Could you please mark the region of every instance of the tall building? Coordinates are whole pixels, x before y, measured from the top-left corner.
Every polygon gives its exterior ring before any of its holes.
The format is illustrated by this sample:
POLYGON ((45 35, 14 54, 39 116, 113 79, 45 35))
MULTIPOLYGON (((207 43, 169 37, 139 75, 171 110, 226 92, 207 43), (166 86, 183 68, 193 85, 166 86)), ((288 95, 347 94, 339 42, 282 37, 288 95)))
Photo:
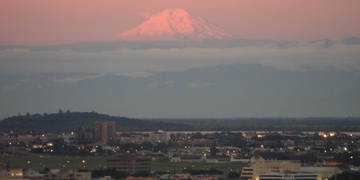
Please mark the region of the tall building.
POLYGON ((74 138, 79 141, 93 141, 94 139, 94 130, 93 128, 89 128, 85 126, 81 126, 77 125, 79 126, 75 126, 74 133, 74 138))
POLYGON ((151 170, 151 159, 143 156, 122 155, 121 155, 110 159, 107 159, 107 161, 106 165, 108 169, 114 169, 118 171, 126 172, 132 174, 142 171, 150 172, 151 170))
POLYGON ((215 157, 216 155, 216 139, 214 142, 214 146, 210 148, 210 155, 211 157, 215 157))
POLYGON ((105 143, 109 140, 115 139, 115 122, 113 121, 107 121, 109 122, 103 121, 98 121, 94 123, 94 141, 96 142, 100 142, 105 143))
POLYGON ((168 143, 168 142, 170 139, 170 134, 166 132, 165 132, 162 130, 158 130, 157 132, 153 132, 149 134, 149 138, 150 142, 155 143, 168 143))
POLYGON ((265 174, 273 172, 295 171, 300 171, 301 169, 301 163, 297 161, 268 161, 266 162, 257 162, 250 165, 250 167, 244 167, 241 173, 240 178, 242 180, 259 180, 259 174, 265 174))
POLYGON ((304 180, 322 180, 329 179, 332 175, 343 172, 337 168, 339 167, 329 167, 307 166, 305 167, 301 166, 300 160, 282 160, 286 159, 284 155, 279 153, 264 153, 262 154, 255 154, 251 159, 251 163, 250 167, 243 167, 240 176, 240 180, 281 180, 285 179, 286 180, 291 179, 295 180, 299 179, 304 180), (277 172, 279 174, 273 174, 277 172))
POLYGON ((44 180, 91 180, 91 172, 79 172, 71 170, 67 172, 60 172, 60 169, 53 169, 49 172, 45 173, 44 178, 44 180))

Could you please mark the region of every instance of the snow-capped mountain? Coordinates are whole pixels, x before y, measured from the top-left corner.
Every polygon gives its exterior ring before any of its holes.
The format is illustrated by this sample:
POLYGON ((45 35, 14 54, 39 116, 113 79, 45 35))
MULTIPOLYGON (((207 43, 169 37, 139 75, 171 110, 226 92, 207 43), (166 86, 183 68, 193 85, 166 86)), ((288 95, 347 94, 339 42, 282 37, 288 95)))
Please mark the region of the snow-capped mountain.
POLYGON ((140 25, 130 30, 117 35, 117 37, 140 36, 149 35, 173 37, 184 39, 225 39, 233 36, 222 29, 214 25, 213 25, 199 17, 193 17, 188 14, 185 10, 179 9, 172 10, 168 9, 154 15, 148 20, 140 25))

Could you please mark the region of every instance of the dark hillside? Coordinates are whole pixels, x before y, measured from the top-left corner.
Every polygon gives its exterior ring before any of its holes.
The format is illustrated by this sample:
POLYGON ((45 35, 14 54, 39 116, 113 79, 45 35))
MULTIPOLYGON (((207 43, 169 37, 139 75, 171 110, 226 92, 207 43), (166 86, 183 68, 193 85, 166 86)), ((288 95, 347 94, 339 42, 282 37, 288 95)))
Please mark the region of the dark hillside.
POLYGON ((94 121, 115 121, 116 125, 116 131, 155 131, 160 129, 165 130, 178 130, 183 129, 188 130, 192 129, 190 125, 183 124, 179 124, 160 122, 154 122, 135 119, 124 117, 118 117, 101 114, 94 112, 70 112, 62 113, 60 110, 58 114, 46 114, 42 115, 38 114, 21 116, 15 116, 6 118, 0 122, 0 131, 5 132, 13 131, 14 133, 19 132, 28 132, 32 131, 41 132, 68 132, 73 131, 76 125, 81 125, 90 127, 94 127, 94 121))

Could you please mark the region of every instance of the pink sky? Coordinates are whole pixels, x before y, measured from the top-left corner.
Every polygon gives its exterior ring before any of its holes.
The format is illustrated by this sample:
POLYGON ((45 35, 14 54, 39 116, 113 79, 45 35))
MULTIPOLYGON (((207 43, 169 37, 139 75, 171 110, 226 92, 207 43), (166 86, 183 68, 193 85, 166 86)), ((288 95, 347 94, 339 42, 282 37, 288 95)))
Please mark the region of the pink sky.
POLYGON ((307 41, 326 38, 345 38, 353 36, 360 37, 360 1, 356 0, 341 1, 337 0, 254 0, 228 0, 224 1, 206 0, 135 0, 127 1, 109 0, 105 1, 85 0, 54 0, 50 1, 40 0, 22 1, 2 0, 0 8, 0 45, 47 45, 99 41, 116 41, 115 35, 128 30, 144 22, 146 18, 137 14, 157 13, 165 9, 183 9, 194 16, 199 16, 208 21, 218 25, 227 32, 248 39, 266 39, 307 41))

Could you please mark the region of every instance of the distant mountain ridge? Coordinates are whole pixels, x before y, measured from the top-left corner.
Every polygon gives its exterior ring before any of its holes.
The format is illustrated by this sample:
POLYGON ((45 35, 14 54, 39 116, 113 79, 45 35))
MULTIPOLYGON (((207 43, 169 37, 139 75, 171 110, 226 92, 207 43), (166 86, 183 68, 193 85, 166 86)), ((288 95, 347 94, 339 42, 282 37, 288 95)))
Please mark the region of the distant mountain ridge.
POLYGON ((140 25, 130 30, 117 35, 117 37, 136 36, 144 36, 148 35, 153 36, 161 36, 174 37, 182 39, 224 39, 233 37, 232 35, 226 32, 222 29, 204 20, 200 17, 193 17, 188 14, 185 10, 181 9, 177 9, 173 10, 167 9, 163 11, 154 15, 148 20, 140 25))
MULTIPOLYGON (((170 49, 177 48, 175 49, 192 48, 226 48, 245 47, 260 46, 264 46, 268 44, 273 44, 281 48, 286 48, 290 43, 292 47, 297 45, 289 41, 281 42, 283 41, 267 40, 261 39, 257 40, 241 39, 204 39, 201 41, 193 41, 190 39, 187 40, 179 41, 172 40, 174 41, 165 40, 161 41, 125 41, 103 42, 76 43, 74 44, 66 44, 43 46, 36 46, 14 45, 0 45, 0 50, 27 49, 31 51, 38 51, 53 52, 63 50, 69 50, 77 52, 95 52, 114 51, 118 50, 122 48, 126 48, 136 50, 161 49, 170 49)), ((352 46, 360 44, 360 37, 349 37, 342 40, 338 42, 335 42, 329 39, 323 39, 311 41, 306 43, 318 43, 323 42, 323 47, 330 47, 336 44, 341 44, 349 46, 352 46)))
POLYGON ((38 114, 30 115, 29 114, 10 117, 0 120, 0 132, 28 133, 31 132, 36 133, 53 132, 55 133, 70 132, 74 130, 75 126, 80 125, 89 127, 93 127, 95 121, 115 121, 116 125, 115 131, 120 132, 143 131, 155 131, 159 130, 172 131, 254 131, 320 131, 343 132, 360 132, 360 117, 334 118, 330 117, 288 118, 184 118, 168 118, 139 120, 125 117, 121 117, 111 116, 94 112, 71 112, 67 111, 66 113, 48 114, 44 113, 43 115, 38 114))
POLYGON ((155 131, 163 129, 170 130, 176 130, 180 128, 189 129, 190 125, 159 122, 154 122, 135 119, 124 117, 118 117, 101 114, 94 112, 65 112, 67 113, 48 114, 44 113, 44 115, 37 114, 31 115, 28 114, 24 116, 15 116, 4 119, 0 121, 0 131, 27 132, 33 131, 38 132, 69 132, 74 130, 75 126, 79 125, 91 127, 94 127, 94 121, 115 121, 116 125, 115 131, 155 131))
POLYGON ((70 132, 74 130, 75 126, 80 125, 89 127, 93 127, 95 121, 115 121, 116 125, 115 131, 119 132, 144 131, 155 131, 159 130, 172 131, 254 131, 313 131, 352 132, 360 132, 360 117, 334 118, 330 117, 288 118, 184 118, 168 118, 139 120, 125 117, 119 117, 102 114, 95 112, 72 112, 68 111, 65 113, 47 114, 21 115, 11 117, 0 120, 0 132, 28 133, 31 132, 35 133, 52 132, 58 133, 66 132, 70 132))

